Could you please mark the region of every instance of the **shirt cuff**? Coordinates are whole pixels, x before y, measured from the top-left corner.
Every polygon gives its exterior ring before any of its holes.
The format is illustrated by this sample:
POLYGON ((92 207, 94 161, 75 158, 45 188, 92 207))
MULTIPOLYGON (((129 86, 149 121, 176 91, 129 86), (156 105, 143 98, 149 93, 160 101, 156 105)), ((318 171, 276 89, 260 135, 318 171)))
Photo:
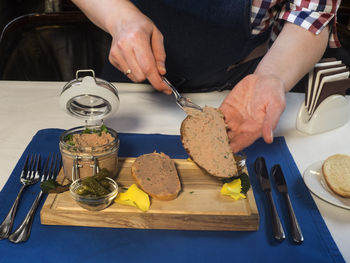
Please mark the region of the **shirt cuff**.
POLYGON ((289 11, 286 11, 280 14, 279 18, 281 19, 300 26, 311 32, 315 34, 318 34, 331 22, 335 15, 330 13, 318 12, 307 10, 293 10, 289 11))
POLYGON ((315 34, 319 34, 326 26, 330 24, 330 27, 329 47, 336 48, 341 46, 337 36, 336 27, 336 18, 335 14, 326 12, 318 12, 303 8, 297 8, 294 10, 290 10, 282 11, 279 15, 279 19, 295 24, 315 34))

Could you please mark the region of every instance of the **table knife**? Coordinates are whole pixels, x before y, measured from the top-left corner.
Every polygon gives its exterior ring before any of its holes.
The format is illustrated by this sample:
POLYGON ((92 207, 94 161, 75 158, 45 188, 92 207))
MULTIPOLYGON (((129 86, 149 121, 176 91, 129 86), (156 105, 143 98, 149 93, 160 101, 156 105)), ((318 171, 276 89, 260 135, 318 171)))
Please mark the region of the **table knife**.
POLYGON ((269 206, 271 214, 273 231, 274 238, 278 241, 282 242, 285 238, 285 235, 280 219, 273 200, 271 188, 271 185, 268 173, 266 166, 265 159, 262 157, 258 157, 255 161, 255 170, 256 174, 261 186, 262 190, 265 192, 269 206))
POLYGON ((288 192, 288 190, 285 178, 282 170, 279 164, 276 165, 274 165, 271 171, 272 175, 272 177, 274 177, 277 187, 278 191, 284 195, 286 202, 288 210, 289 217, 291 221, 291 228, 293 241, 297 244, 301 244, 302 243, 304 239, 301 230, 294 212, 288 192))

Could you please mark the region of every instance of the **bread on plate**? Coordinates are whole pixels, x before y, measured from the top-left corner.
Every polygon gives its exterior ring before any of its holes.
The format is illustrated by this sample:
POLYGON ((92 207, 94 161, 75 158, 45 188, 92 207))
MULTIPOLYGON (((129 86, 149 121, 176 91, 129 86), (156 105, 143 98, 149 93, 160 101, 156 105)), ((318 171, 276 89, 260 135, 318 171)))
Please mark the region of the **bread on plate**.
POLYGON ((327 184, 333 192, 343 197, 350 198, 350 156, 343 154, 336 154, 331 156, 324 161, 322 166, 322 170, 324 178, 327 184))

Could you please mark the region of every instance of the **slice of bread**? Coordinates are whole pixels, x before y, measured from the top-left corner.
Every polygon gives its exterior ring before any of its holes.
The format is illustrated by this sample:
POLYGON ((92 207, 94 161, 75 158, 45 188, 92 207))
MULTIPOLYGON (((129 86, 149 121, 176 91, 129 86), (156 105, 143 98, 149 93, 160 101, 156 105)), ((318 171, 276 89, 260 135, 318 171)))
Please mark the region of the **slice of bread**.
POLYGON ((175 199, 178 195, 181 189, 181 185, 177 171, 175 166, 175 162, 167 155, 163 153, 156 153, 145 154, 137 157, 131 169, 132 175, 140 188, 152 197, 156 199, 166 201, 175 199))
POLYGON ((350 198, 350 156, 342 154, 336 154, 331 156, 325 160, 322 166, 323 175, 327 184, 331 189, 335 193, 343 197, 350 198))
POLYGON ((237 164, 234 155, 230 146, 223 115, 220 110, 212 107, 204 107, 203 112, 197 111, 192 111, 183 121, 181 127, 181 137, 183 146, 191 158, 197 165, 205 170, 211 175, 222 178, 228 178, 237 175, 237 164))

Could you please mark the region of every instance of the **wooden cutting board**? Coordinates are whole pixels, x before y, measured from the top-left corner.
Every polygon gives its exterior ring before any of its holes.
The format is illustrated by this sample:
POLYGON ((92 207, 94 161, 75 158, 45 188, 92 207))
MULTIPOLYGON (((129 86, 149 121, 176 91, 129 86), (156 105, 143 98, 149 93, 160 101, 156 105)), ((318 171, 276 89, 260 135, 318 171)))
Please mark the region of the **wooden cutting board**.
MULTIPOLYGON (((51 225, 62 225, 79 226, 125 228, 152 229, 204 230, 249 231, 254 231, 258 230, 259 224, 259 216, 253 193, 252 188, 248 191, 246 199, 236 201, 230 197, 221 195, 220 192, 222 183, 202 170, 193 162, 189 160, 179 159, 175 159, 175 161, 182 185, 182 190, 177 198, 171 201, 160 201, 152 199, 150 208, 147 212, 143 212, 137 208, 118 204, 113 202, 111 206, 101 211, 89 211, 82 208, 71 198, 69 192, 57 194, 49 194, 42 208, 40 215, 42 224, 51 225)), ((136 158, 119 158, 119 173, 116 180, 120 188, 128 187, 135 182, 131 175, 131 166, 136 158)), ((58 176, 57 181, 66 183, 62 171, 58 176)))

